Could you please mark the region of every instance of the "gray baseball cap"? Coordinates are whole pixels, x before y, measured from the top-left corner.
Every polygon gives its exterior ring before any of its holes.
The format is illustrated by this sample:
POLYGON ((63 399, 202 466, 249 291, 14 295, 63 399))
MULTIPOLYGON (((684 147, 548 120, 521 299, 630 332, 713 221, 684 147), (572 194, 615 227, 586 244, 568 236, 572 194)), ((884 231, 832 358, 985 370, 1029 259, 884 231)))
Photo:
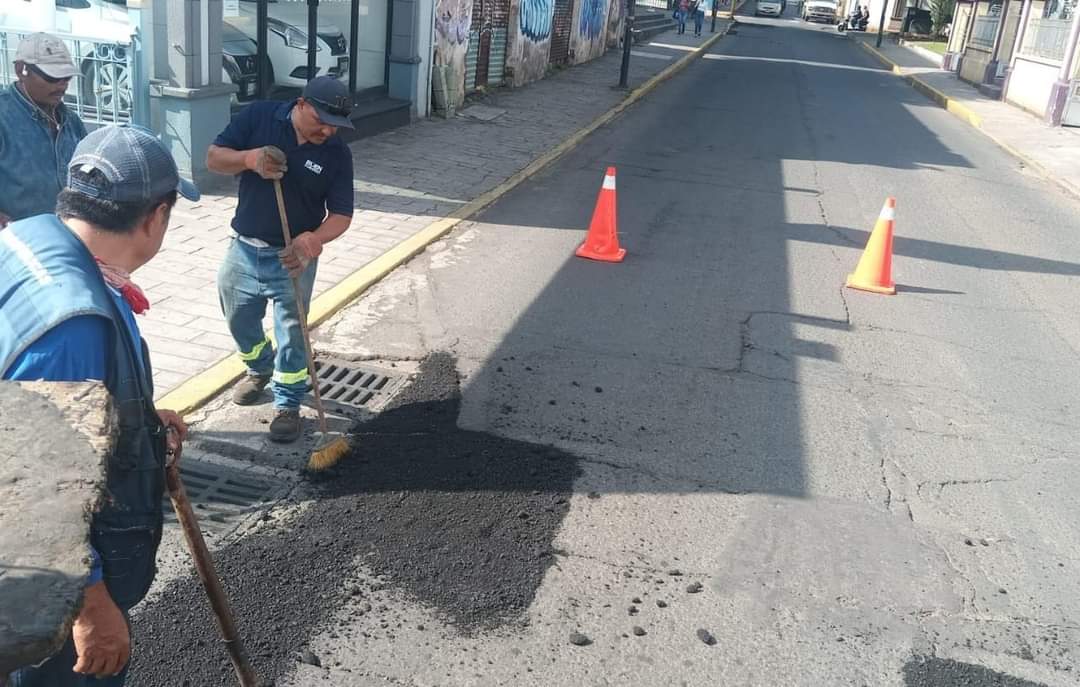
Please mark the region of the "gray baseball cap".
POLYGON ((55 36, 41 32, 25 36, 18 45, 15 56, 15 61, 33 65, 39 69, 48 76, 55 79, 66 79, 75 76, 78 72, 71 55, 62 40, 55 36))
POLYGON ((172 155, 160 140, 147 129, 132 125, 111 125, 96 129, 78 143, 68 167, 68 188, 91 197, 119 202, 151 202, 174 190, 189 200, 197 201, 201 194, 191 182, 181 178, 172 155), (99 185, 72 179, 71 172, 75 170, 87 172, 97 169, 107 181, 99 185))

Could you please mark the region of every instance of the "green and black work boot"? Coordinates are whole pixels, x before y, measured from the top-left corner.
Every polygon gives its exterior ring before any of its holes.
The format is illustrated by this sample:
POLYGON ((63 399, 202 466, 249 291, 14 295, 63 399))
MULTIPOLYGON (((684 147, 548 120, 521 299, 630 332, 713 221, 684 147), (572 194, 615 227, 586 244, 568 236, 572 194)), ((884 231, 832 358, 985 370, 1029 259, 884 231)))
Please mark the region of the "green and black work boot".
POLYGON ((269 436, 270 440, 278 443, 292 443, 299 437, 301 430, 301 421, 300 414, 298 409, 278 409, 269 427, 269 436))
POLYGON ((232 399, 235 404, 243 406, 255 405, 263 399, 263 391, 271 379, 271 375, 258 375, 248 374, 234 387, 232 399))

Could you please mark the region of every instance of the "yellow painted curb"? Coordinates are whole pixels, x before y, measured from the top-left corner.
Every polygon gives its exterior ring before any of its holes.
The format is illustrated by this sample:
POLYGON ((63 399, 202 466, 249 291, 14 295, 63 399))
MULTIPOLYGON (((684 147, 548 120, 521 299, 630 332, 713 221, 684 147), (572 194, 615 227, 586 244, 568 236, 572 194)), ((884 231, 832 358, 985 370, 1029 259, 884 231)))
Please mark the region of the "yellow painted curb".
POLYGON ((982 118, 963 104, 938 90, 915 75, 906 73, 902 68, 876 49, 860 39, 859 44, 881 62, 891 68, 892 73, 902 78, 923 94, 951 113, 976 128, 982 128, 982 118))
POLYGON ((1080 198, 1080 185, 1076 185, 1059 175, 1052 172, 1039 162, 1018 150, 984 128, 982 117, 965 106, 923 81, 913 74, 907 74, 897 65, 879 51, 860 39, 859 44, 885 65, 891 67, 893 73, 908 81, 914 88, 936 102, 945 109, 979 131, 1001 149, 1075 197, 1080 198))
MULTIPOLYGON (((726 30, 716 34, 632 91, 620 102, 499 185, 459 208, 447 217, 438 219, 373 260, 312 300, 309 310, 309 323, 313 327, 327 320, 372 286, 465 220, 479 212, 578 145, 588 136, 609 122, 665 81, 684 69, 726 34, 726 30)), ((188 379, 156 402, 158 408, 174 410, 182 415, 195 411, 243 375, 247 367, 235 355, 231 355, 188 379)), ((267 336, 273 340, 272 332, 267 332, 267 336)))

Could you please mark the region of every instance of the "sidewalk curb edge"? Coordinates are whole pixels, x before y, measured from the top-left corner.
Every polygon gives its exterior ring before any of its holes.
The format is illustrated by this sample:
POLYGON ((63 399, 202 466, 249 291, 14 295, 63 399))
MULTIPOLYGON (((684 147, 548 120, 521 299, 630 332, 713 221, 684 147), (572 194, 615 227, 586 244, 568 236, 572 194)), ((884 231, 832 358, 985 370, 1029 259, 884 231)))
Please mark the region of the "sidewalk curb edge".
POLYGON ((892 73, 902 78, 934 102, 977 130, 1005 152, 1050 181, 1075 198, 1080 198, 1080 188, 1050 170, 1040 163, 984 129, 981 117, 962 104, 923 81, 917 75, 904 73, 902 69, 883 54, 860 39, 860 45, 883 64, 891 68, 892 73))
MULTIPOLYGON (((577 146, 588 136, 618 116, 661 84, 679 73, 726 35, 729 26, 710 37, 695 49, 627 93, 624 99, 491 190, 487 191, 449 215, 434 221, 420 231, 391 248, 312 300, 308 313, 309 325, 314 328, 334 315, 392 272, 448 233, 460 224, 498 200, 516 187, 577 146)), ((198 409, 245 374, 245 367, 235 354, 230 354, 206 369, 190 377, 155 402, 155 406, 185 415, 198 409)), ((273 340, 272 332, 266 334, 273 340)))

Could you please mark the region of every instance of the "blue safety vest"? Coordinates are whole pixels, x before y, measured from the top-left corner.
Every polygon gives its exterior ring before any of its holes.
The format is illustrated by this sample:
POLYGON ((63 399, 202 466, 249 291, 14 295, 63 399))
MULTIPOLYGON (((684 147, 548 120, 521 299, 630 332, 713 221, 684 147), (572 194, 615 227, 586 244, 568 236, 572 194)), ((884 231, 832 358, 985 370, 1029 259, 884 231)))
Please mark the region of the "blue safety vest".
POLYGON ((145 596, 154 578, 156 552, 161 537, 165 455, 164 430, 154 407, 149 357, 143 340, 134 341, 95 261, 81 240, 67 229, 55 215, 40 215, 13 223, 0 232, 0 378, 5 378, 16 357, 40 337, 69 318, 88 315, 99 316, 111 322, 110 346, 105 383, 117 412, 119 429, 115 450, 108 460, 106 501, 92 519, 91 543, 101 556, 105 584, 117 605, 126 612, 145 596), (139 350, 145 365, 139 365, 139 350))

